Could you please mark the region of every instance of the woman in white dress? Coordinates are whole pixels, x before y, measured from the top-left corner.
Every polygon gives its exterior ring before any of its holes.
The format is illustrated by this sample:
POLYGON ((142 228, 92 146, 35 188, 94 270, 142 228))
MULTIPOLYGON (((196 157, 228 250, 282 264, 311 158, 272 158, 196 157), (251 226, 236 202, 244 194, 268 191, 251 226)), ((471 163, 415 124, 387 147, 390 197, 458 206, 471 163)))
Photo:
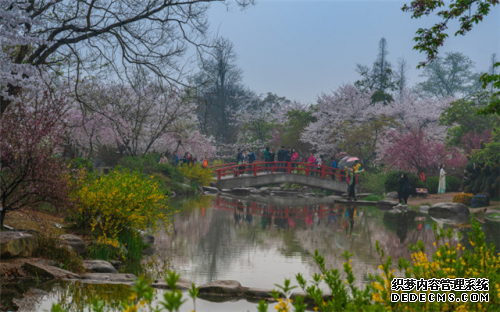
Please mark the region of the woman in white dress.
POLYGON ((438 194, 443 194, 445 193, 446 185, 446 174, 445 169, 444 171, 445 166, 443 163, 441 166, 439 178, 438 194))

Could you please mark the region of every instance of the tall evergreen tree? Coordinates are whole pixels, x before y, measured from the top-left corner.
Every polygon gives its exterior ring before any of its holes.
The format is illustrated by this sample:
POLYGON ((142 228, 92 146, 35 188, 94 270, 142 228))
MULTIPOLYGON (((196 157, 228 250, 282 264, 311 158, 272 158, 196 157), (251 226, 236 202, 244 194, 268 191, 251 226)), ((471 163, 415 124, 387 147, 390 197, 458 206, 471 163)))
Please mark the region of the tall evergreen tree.
POLYGON ((357 71, 362 77, 362 79, 355 82, 355 86, 364 91, 374 91, 372 98, 372 102, 389 102, 393 100, 392 96, 389 92, 393 91, 396 88, 395 79, 391 64, 388 60, 387 40, 385 38, 381 38, 379 42, 379 50, 376 61, 375 61, 371 70, 368 66, 357 64, 357 71))

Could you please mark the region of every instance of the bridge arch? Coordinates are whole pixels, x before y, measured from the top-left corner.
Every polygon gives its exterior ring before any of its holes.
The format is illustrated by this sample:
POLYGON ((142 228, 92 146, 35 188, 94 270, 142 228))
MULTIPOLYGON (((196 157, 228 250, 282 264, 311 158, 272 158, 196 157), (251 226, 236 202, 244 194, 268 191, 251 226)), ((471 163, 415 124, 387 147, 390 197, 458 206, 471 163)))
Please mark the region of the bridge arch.
MULTIPOLYGON (((342 193, 347 191, 347 184, 345 180, 346 170, 322 166, 312 165, 305 163, 277 162, 259 162, 254 164, 220 166, 213 168, 217 176, 216 186, 220 189, 227 189, 274 184, 289 183, 298 184, 342 193)), ((356 187, 356 191, 360 192, 359 183, 356 187)))

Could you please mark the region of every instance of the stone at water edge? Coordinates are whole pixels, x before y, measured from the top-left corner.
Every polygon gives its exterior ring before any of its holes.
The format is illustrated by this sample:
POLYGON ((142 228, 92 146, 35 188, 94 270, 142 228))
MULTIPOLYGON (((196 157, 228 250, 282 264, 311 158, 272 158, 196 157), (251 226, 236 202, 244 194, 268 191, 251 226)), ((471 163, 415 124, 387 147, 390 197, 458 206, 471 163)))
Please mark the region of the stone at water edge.
POLYGON ((23 266, 25 270, 29 272, 34 276, 41 277, 39 278, 61 279, 65 278, 66 279, 78 279, 80 276, 74 273, 54 266, 50 266, 44 265, 40 263, 34 263, 26 262, 23 266))
POLYGON ((203 186, 203 190, 208 192, 211 193, 216 194, 220 191, 215 187, 203 186))
POLYGON ((237 281, 233 280, 219 280, 199 286, 199 294, 205 294, 225 296, 232 296, 241 294, 242 292, 241 284, 237 281))
POLYGON ((243 296, 249 298, 257 298, 259 299, 272 298, 272 290, 268 289, 257 288, 249 287, 243 291, 243 296))
POLYGON ((37 248, 37 243, 33 235, 22 232, 4 231, 0 233, 0 258, 5 259, 5 258, 22 257, 31 257, 34 253, 37 248))
POLYGON ((393 199, 398 199, 398 192, 394 191, 392 192, 390 192, 386 194, 386 198, 393 199))
POLYGON ((419 207, 418 212, 428 214, 429 212, 430 207, 427 205, 423 205, 419 207))
POLYGON ((102 260, 84 260, 83 264, 86 269, 87 270, 94 273, 118 273, 118 272, 114 266, 110 263, 106 261, 102 260))
MULTIPOLYGON (((176 287, 181 290, 186 290, 191 288, 192 284, 193 283, 189 280, 183 278, 179 278, 179 279, 176 284, 176 287)), ((155 280, 151 285, 151 287, 161 289, 170 289, 168 285, 165 281, 166 280, 155 280)))
POLYGON ((458 203, 448 202, 446 203, 438 203, 434 205, 429 208, 429 215, 439 218, 446 218, 460 214, 469 216, 470 212, 467 206, 461 203, 458 203))
POLYGON ((232 191, 233 194, 238 195, 248 195, 250 194, 250 190, 247 188, 234 188, 232 191))
POLYGON ((134 274, 126 273, 85 273, 80 276, 81 280, 92 283, 103 284, 110 283, 108 284, 117 283, 132 283, 139 279, 134 274))
POLYGON ((66 245, 70 247, 79 255, 84 253, 87 249, 87 244, 79 237, 75 235, 71 234, 64 234, 59 236, 59 243, 62 245, 66 245))

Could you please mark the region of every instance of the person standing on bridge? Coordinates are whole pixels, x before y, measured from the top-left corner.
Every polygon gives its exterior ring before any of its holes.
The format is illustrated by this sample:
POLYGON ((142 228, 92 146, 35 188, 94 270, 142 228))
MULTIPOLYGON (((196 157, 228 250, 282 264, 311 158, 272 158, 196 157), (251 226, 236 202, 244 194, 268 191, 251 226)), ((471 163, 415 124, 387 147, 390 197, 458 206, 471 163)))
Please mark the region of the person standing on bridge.
MULTIPOLYGON (((269 160, 270 148, 268 147, 267 146, 264 152, 264 157, 265 167, 268 168, 270 167, 270 164, 267 163, 271 160, 269 160)), ((269 170, 267 169, 266 168, 266 172, 269 173, 269 170)))
POLYGON ((316 158, 314 156, 312 152, 311 151, 309 158, 308 157, 308 162, 311 166, 310 167, 310 175, 314 175, 314 172, 311 170, 314 170, 315 166, 314 166, 316 162, 316 158))
MULTIPOLYGON (((252 148, 249 148, 248 161, 249 165, 250 163, 249 169, 252 169, 252 165, 255 160, 256 160, 256 156, 252 148)), ((252 174, 252 172, 250 171, 247 173, 252 174)))
MULTIPOLYGON (((281 147, 277 154, 278 167, 284 167, 284 163, 286 151, 284 147, 285 146, 281 146, 281 147)), ((281 168, 279 171, 281 172, 281 168)))
POLYGON ((335 176, 337 165, 334 157, 331 157, 331 167, 332 173, 331 177, 333 181, 335 178, 335 176))
POLYGON ((295 173, 296 172, 295 169, 297 166, 297 164, 299 156, 295 149, 293 147, 291 155, 292 165, 292 171, 293 169, 295 173))
POLYGON ((356 201, 357 200, 355 196, 356 176, 356 175, 353 168, 349 168, 347 169, 348 175, 348 195, 347 199, 356 201))
MULTIPOLYGON (((270 162, 269 167, 275 167, 275 154, 276 156, 274 149, 271 149, 268 156, 269 160, 268 161, 270 162)), ((268 174, 270 171, 271 170, 268 170, 268 174)))
POLYGON ((317 170, 320 172, 317 172, 317 176, 320 176, 321 174, 321 172, 323 164, 323 155, 320 155, 319 159, 318 157, 316 162, 317 166, 317 170))
MULTIPOLYGON (((292 162, 291 157, 292 155, 290 147, 287 147, 287 149, 285 155, 285 160, 286 164, 285 165, 288 169, 289 163, 291 166, 291 160, 292 162)), ((285 172, 287 171, 285 170, 284 170, 285 172)))

